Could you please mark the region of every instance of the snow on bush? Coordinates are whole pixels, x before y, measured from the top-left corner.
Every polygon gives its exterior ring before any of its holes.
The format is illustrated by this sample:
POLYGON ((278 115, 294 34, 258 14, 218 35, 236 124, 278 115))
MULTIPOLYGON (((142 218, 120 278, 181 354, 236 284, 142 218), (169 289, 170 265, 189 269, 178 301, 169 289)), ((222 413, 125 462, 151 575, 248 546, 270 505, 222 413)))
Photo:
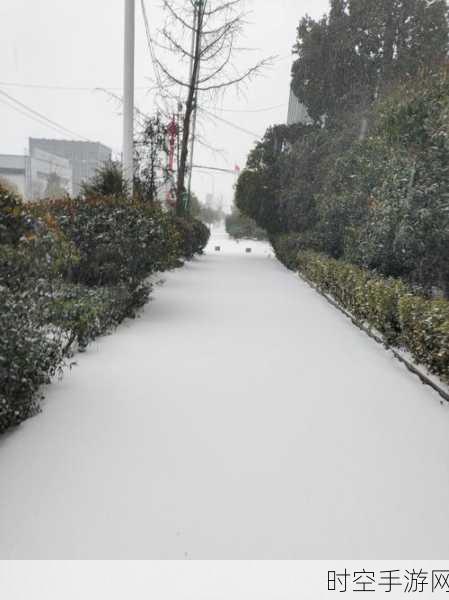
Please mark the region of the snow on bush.
POLYGON ((151 274, 181 266, 183 257, 189 259, 202 251, 209 238, 209 229, 198 221, 181 221, 158 207, 138 200, 116 197, 100 197, 72 200, 68 198, 25 205, 10 191, 0 187, 0 353, 0 432, 22 421, 38 411, 41 386, 62 370, 74 347, 83 349, 98 336, 110 332, 126 318, 133 318, 148 299, 151 287, 147 280, 151 274))

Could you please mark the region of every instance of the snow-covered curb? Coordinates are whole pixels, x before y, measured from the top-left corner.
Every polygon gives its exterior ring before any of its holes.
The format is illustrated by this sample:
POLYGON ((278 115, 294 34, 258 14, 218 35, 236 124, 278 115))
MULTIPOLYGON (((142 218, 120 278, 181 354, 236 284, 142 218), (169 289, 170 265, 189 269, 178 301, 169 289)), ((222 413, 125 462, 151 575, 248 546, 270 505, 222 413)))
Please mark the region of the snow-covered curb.
POLYGON ((371 327, 367 324, 360 321, 351 313, 342 306, 339 303, 334 297, 321 291, 318 286, 311 281, 303 274, 299 271, 296 271, 297 275, 307 284, 347 317, 351 320, 353 324, 363 331, 378 343, 382 345, 394 355, 394 357, 406 366, 408 370, 419 377, 422 383, 431 387, 447 402, 449 402, 449 387, 445 384, 436 376, 430 373, 425 366, 416 364, 413 360, 409 352, 402 349, 390 346, 386 341, 382 334, 371 327))

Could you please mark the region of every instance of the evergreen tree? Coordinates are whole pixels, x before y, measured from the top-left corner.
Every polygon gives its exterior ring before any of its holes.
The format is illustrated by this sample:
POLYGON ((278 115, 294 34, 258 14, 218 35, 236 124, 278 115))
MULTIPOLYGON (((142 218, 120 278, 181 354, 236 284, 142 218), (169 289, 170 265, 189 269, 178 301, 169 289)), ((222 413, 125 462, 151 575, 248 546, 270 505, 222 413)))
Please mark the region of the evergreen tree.
POLYGON ((336 0, 331 0, 329 15, 317 21, 307 16, 300 21, 294 51, 299 55, 292 68, 292 87, 299 100, 304 103, 312 119, 317 122, 326 117, 331 125, 335 124, 341 113, 359 107, 367 107, 394 82, 415 76, 422 68, 431 69, 440 65, 446 58, 448 50, 448 8, 444 0, 336 0))
POLYGON ((94 177, 89 181, 83 183, 81 189, 83 196, 88 197, 108 196, 125 197, 128 193, 128 187, 123 175, 121 164, 114 161, 110 161, 100 168, 96 170, 94 177))

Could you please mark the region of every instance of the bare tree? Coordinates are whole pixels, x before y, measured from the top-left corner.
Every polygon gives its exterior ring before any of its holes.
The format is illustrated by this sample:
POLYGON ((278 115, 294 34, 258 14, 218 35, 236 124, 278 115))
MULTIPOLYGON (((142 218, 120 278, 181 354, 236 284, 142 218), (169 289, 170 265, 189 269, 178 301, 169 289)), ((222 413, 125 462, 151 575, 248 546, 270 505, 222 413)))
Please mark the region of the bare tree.
POLYGON ((272 59, 265 59, 244 70, 238 70, 234 63, 235 53, 243 48, 238 48, 238 40, 246 23, 242 0, 164 0, 163 4, 167 17, 165 25, 161 31, 162 47, 174 57, 176 66, 169 66, 169 59, 166 63, 157 58, 157 65, 165 90, 174 87, 186 91, 185 110, 183 116, 181 147, 178 173, 176 185, 177 213, 181 215, 188 211, 188 197, 185 184, 189 151, 189 141, 193 142, 189 153, 193 154, 194 133, 199 94, 215 95, 232 86, 238 85, 259 73, 262 68, 270 63, 272 59))

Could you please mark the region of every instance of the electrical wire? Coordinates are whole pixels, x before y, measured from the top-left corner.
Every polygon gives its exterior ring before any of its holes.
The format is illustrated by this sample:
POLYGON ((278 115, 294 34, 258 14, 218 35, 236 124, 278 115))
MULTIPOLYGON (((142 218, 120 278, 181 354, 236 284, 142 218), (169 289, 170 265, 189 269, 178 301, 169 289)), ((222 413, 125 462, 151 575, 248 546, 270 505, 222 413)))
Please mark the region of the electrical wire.
POLYGON ((27 113, 16 106, 12 104, 1 98, 0 99, 0 103, 4 105, 22 115, 38 123, 43 126, 48 128, 54 131, 58 131, 58 133, 61 133, 60 130, 50 125, 42 120, 27 113))
POLYGON ((224 173, 229 174, 237 175, 238 174, 235 170, 220 168, 201 165, 193 165, 192 168, 194 169, 210 171, 215 171, 224 173))
MULTIPOLYGON (((116 90, 122 90, 122 87, 107 87, 103 86, 83 87, 76 87, 59 85, 41 84, 29 84, 13 82, 6 82, 0 81, 0 86, 7 87, 12 87, 28 89, 37 89, 55 91, 86 91, 91 92, 97 89, 116 90)), ((147 90, 151 89, 150 86, 141 86, 134 89, 139 90, 147 90)))
POLYGON ((216 109, 223 112, 240 113, 256 113, 267 112, 280 108, 284 108, 289 105, 284 103, 279 105, 264 108, 256 109, 230 109, 218 108, 216 109))
MULTIPOLYGON (((143 123, 137 123, 141 125, 146 122, 146 120, 150 118, 150 116, 141 110, 134 104, 134 111, 135 115, 134 116, 135 120, 139 119, 143 119, 143 123)), ((99 88, 96 90, 106 94, 121 104, 123 104, 123 97, 120 96, 105 88, 99 88)))
POLYGON ((233 123, 201 107, 198 107, 200 111, 201 111, 208 115, 212 118, 224 123, 231 127, 248 135, 256 139, 261 139, 262 135, 248 130, 233 123))
POLYGON ((154 43, 151 34, 148 17, 146 9, 145 0, 141 0, 141 7, 144 23, 148 47, 158 88, 164 104, 166 111, 170 113, 167 101, 163 93, 163 85, 158 62, 154 48, 154 43))
POLYGON ((60 134, 65 132, 41 119, 30 114, 22 110, 16 106, 12 104, 1 98, 0 99, 0 103, 15 111, 20 114, 41 125, 42 126, 47 128, 60 134))
MULTIPOLYGON (((16 105, 0 97, 0 103, 40 125, 58 133, 74 135, 84 141, 95 143, 96 142, 60 125, 29 107, 22 103, 14 99, 19 105, 16 105), (26 112, 21 108, 19 106, 23 106, 30 112, 26 112)), ((112 146, 112 150, 117 154, 120 154, 120 150, 112 146)), ((1 90, 0 91, 0 95, 6 95, 7 97, 12 99, 13 98, 1 90)))
POLYGON ((23 103, 4 91, 0 89, 0 95, 4 96, 10 101, 37 117, 61 132, 67 134, 67 133, 88 142, 93 141, 88 138, 71 130, 47 117, 34 109, 23 103))

